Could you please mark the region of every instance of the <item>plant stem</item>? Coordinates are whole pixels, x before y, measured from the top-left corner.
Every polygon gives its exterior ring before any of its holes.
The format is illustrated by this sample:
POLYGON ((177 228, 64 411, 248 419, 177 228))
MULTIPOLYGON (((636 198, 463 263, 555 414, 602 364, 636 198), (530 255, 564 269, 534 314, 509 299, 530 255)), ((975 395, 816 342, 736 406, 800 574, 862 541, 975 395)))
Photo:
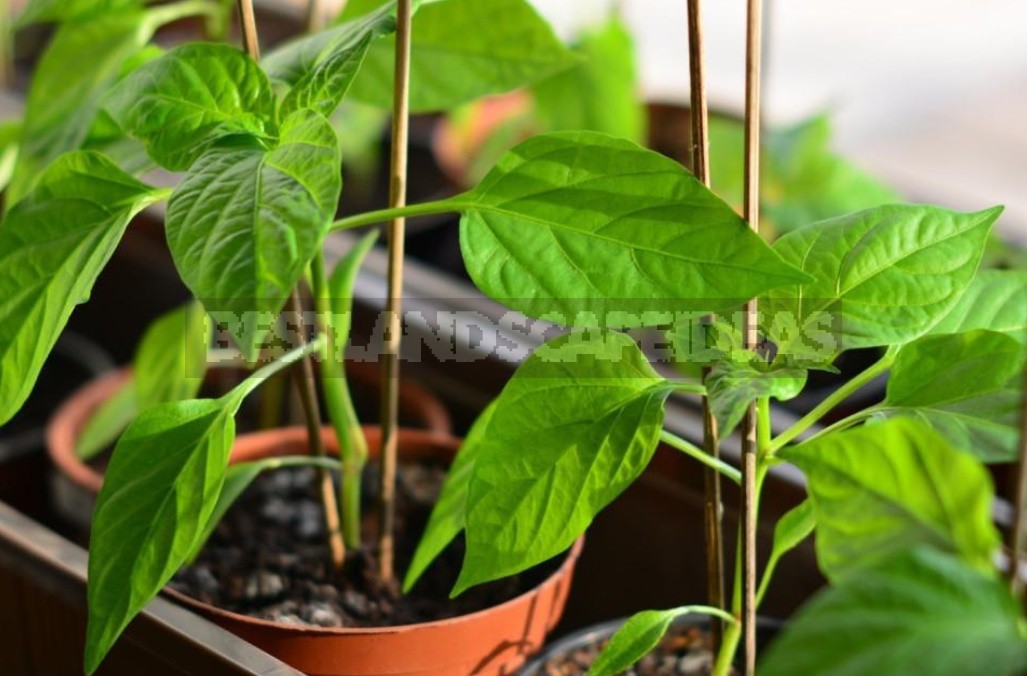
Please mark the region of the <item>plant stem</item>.
POLYGON ((343 365, 345 345, 337 345, 337 339, 331 319, 331 307, 323 252, 318 252, 311 266, 313 287, 320 333, 325 336, 325 343, 321 353, 321 379, 322 389, 339 445, 343 464, 340 495, 340 515, 344 540, 347 547, 355 549, 362 545, 361 532, 361 479, 368 455, 367 445, 350 394, 343 365))
MULTIPOLYGON (((709 147, 708 114, 703 53, 703 32, 701 0, 687 0, 690 84, 691 88, 690 122, 691 126, 692 170, 697 179, 710 188, 708 151, 709 147)), ((716 607, 725 607, 722 512, 722 489, 719 471, 709 466, 704 473, 704 524, 707 582, 707 599, 709 604, 716 607)), ((703 447, 711 459, 719 460, 719 438, 716 421, 708 397, 704 395, 702 401, 703 427, 703 447)), ((724 628, 722 623, 714 621, 711 626, 713 652, 719 650, 724 628)), ((703 368, 702 378, 704 385, 709 373, 709 368, 703 368)))
POLYGON ((662 430, 660 437, 663 442, 681 451, 697 460, 712 470, 727 477, 736 483, 741 483, 741 474, 739 470, 720 459, 712 456, 678 436, 666 430, 662 430))
POLYGON ((830 411, 866 384, 889 369, 894 360, 894 353, 889 351, 879 360, 829 395, 808 413, 772 441, 768 451, 773 454, 798 437, 830 411))
POLYGON ((259 42, 253 6, 253 0, 238 0, 238 3, 242 33, 245 49, 248 55, 255 61, 260 61, 260 53, 259 42))
MULTIPOLYGON (((398 446, 398 389, 403 277, 405 218, 397 214, 392 218, 388 230, 388 294, 386 310, 388 324, 383 354, 383 364, 381 462, 379 557, 379 574, 384 582, 391 585, 395 580, 394 556, 395 488, 398 446)), ((407 155, 409 124, 409 91, 412 0, 398 0, 395 58, 389 201, 389 209, 401 209, 406 203, 407 155)))
POLYGON ((732 624, 737 623, 737 619, 728 612, 719 607, 707 605, 687 605, 674 608, 672 610, 676 615, 697 614, 706 614, 723 620, 732 624))
POLYGON ((1024 550, 1025 538, 1024 528, 1025 512, 1027 508, 1027 369, 1024 373, 1024 397, 1021 407, 1021 431, 1018 465, 1017 481, 1014 502, 1014 514, 1011 537, 1011 548, 1007 573, 1013 595, 1020 599, 1023 593, 1024 583, 1018 573, 1020 561, 1024 550))
POLYGON ((871 408, 862 410, 835 422, 828 426, 819 430, 803 441, 809 442, 829 434, 847 429, 860 422, 869 418, 880 409, 876 406, 871 408))
POLYGON ((468 206, 467 202, 461 201, 460 196, 412 205, 402 205, 355 215, 340 219, 334 222, 332 226, 332 231, 351 229, 364 226, 388 222, 394 219, 457 212, 468 206))
MULTIPOLYGON (((322 441, 321 433, 322 423, 318 406, 317 395, 311 358, 307 357, 300 362, 300 370, 297 374, 297 382, 306 423, 311 454, 315 457, 325 457, 326 453, 322 441)), ((336 493, 332 477, 327 471, 319 470, 318 477, 332 563, 340 570, 345 560, 345 549, 340 528, 336 493)), ((305 327, 302 318, 302 309, 298 294, 295 289, 290 300, 292 320, 296 327, 297 340, 302 346, 304 339, 303 334, 305 327)))

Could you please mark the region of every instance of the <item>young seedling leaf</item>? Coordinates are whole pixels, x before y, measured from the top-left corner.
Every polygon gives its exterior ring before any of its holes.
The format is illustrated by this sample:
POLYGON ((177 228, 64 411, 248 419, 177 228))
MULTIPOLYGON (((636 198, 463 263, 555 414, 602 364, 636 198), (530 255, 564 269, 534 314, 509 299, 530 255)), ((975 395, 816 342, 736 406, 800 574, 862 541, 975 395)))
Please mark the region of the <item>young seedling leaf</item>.
POLYGON ((276 102, 269 80, 260 67, 241 50, 226 44, 193 43, 177 47, 143 66, 121 81, 104 99, 104 106, 125 132, 142 141, 153 160, 169 170, 186 170, 218 138, 235 134, 246 134, 258 137, 274 137, 277 132, 275 126, 276 102))
POLYGON ((122 64, 147 43, 158 25, 153 19, 155 10, 128 10, 106 13, 91 20, 64 24, 59 27, 36 68, 26 102, 19 152, 11 182, 6 195, 7 204, 13 205, 30 191, 41 171, 62 154, 78 149, 86 138, 100 105, 100 99, 121 72, 122 64))
POLYGON ((998 207, 975 213, 960 213, 929 206, 891 205, 863 211, 802 228, 780 238, 773 247, 785 260, 815 277, 812 283, 774 289, 760 308, 765 330, 777 346, 779 356, 828 362, 842 350, 904 344, 924 334, 956 304, 976 273, 990 228, 1002 210, 998 207))
POLYGON ((496 406, 494 401, 482 412, 469 431, 448 473, 440 496, 433 509, 428 523, 405 576, 403 585, 404 593, 408 593, 427 568, 464 529, 466 520, 465 515, 470 480, 478 454, 487 435, 489 423, 496 406))
POLYGON ((207 352, 212 335, 213 327, 201 303, 192 301, 163 315, 150 326, 144 335, 134 359, 133 372, 136 394, 141 411, 155 404, 193 398, 199 391, 206 368, 207 352))
POLYGON ((991 519, 992 485, 986 469, 973 457, 951 447, 942 436, 915 420, 898 419, 836 434, 782 450, 779 456, 799 466, 806 475, 816 518, 816 547, 819 565, 831 581, 848 579, 899 550, 921 543, 959 555, 971 566, 984 570, 992 567, 992 557, 1000 541, 991 519))
POLYGON ((1021 607, 995 575, 980 571, 945 553, 925 548, 905 551, 824 591, 807 604, 774 641, 758 668, 761 676, 793 676, 797 674, 873 674, 877 676, 907 676, 911 674, 930 674, 934 676, 959 676, 970 673, 1015 675, 1027 669, 1027 644, 1021 632, 1021 607))
POLYGON ((805 385, 807 373, 805 369, 767 364, 758 358, 750 362, 727 361, 716 364, 710 371, 706 381, 707 393, 711 408, 716 418, 720 436, 730 435, 740 422, 749 404, 758 397, 769 396, 783 402, 798 395, 805 385))
MULTIPOLYGON (((352 322, 352 311, 354 288, 360 268, 369 252, 378 240, 378 231, 371 231, 363 236, 336 264, 328 281, 332 311, 331 324, 333 331, 333 341, 342 351, 349 340, 352 322)), ((337 356, 341 359, 345 355, 340 352, 337 356)))
POLYGON ((160 404, 142 412, 119 439, 107 470, 94 514, 91 534, 87 592, 89 613, 84 664, 87 675, 94 672, 126 626, 159 592, 183 563, 192 558, 209 531, 225 480, 235 429, 234 416, 244 398, 268 377, 322 346, 318 339, 266 366, 221 398, 190 400, 160 404))
POLYGON ((972 454, 986 462, 1011 462, 1016 460, 1019 436, 1020 413, 1023 391, 1024 345, 1004 334, 983 330, 963 333, 924 337, 903 347, 897 355, 887 386, 886 400, 874 409, 882 416, 911 416, 921 420, 940 432, 953 447, 972 454))
POLYGON ((994 270, 988 269, 980 271, 954 307, 930 331, 935 334, 956 333, 977 329, 986 329, 1004 333, 1022 344, 1027 343, 1027 270, 994 270))
POLYGON ((597 29, 584 32, 573 49, 581 58, 577 64, 535 84, 532 90, 535 106, 534 112, 542 129, 549 131, 576 130, 594 130, 630 140, 642 144, 646 142, 647 112, 641 97, 635 55, 636 49, 628 28, 619 17, 613 16, 597 29))
POLYGON ((816 516, 812 502, 808 498, 787 512, 775 525, 773 543, 770 558, 776 561, 782 556, 796 547, 812 533, 816 524, 816 516))
POLYGON ((644 314, 653 311, 716 311, 737 306, 749 297, 809 279, 779 257, 730 208, 674 161, 627 141, 594 132, 559 132, 534 137, 509 151, 478 187, 454 200, 454 206, 464 212, 460 227, 462 253, 470 276, 484 293, 526 314, 570 326, 604 326, 615 317, 621 327, 645 325, 644 314))
POLYGON ((646 467, 659 441, 665 399, 675 386, 654 372, 631 337, 615 332, 593 331, 563 336, 541 347, 521 365, 496 401, 491 420, 483 432, 469 482, 466 504, 466 555, 454 595, 474 585, 525 570, 564 551, 585 530, 596 514, 635 480, 646 467))
POLYGON ((339 143, 327 120, 313 111, 298 111, 282 123, 280 145, 270 151, 256 144, 229 144, 212 147, 193 166, 171 197, 167 215, 167 238, 178 270, 195 297, 201 300, 216 321, 224 323, 248 358, 253 358, 270 323, 266 318, 277 316, 329 229, 341 189, 339 143))
POLYGON ((88 597, 89 613, 84 670, 92 674, 128 623, 152 599, 196 549, 196 544, 212 515, 225 478, 229 455, 235 432, 233 399, 191 400, 158 405, 143 412, 128 428, 116 446, 97 502, 90 545, 88 597))
POLYGON ((664 636, 672 623, 680 617, 695 613, 708 613, 723 617, 730 617, 727 613, 719 609, 702 606, 686 606, 665 610, 647 610, 635 614, 613 635, 607 645, 588 671, 588 676, 612 676, 626 672, 656 647, 664 636))
POLYGON ((0 228, 0 335, 0 424, 10 419, 29 395, 41 368, 75 306, 88 298, 93 284, 114 251, 132 217, 149 204, 161 198, 161 193, 129 176, 97 153, 79 152, 63 156, 43 174, 33 192, 10 210, 0 228))
MULTIPOLYGON (((446 0, 442 2, 424 2, 414 17, 411 40, 410 107, 414 113, 444 111, 486 95, 506 92, 532 83, 573 65, 576 60, 527 0, 446 0)), ((372 43, 363 67, 353 83, 350 94, 354 99, 382 107, 392 107, 395 38, 390 36, 372 43)))

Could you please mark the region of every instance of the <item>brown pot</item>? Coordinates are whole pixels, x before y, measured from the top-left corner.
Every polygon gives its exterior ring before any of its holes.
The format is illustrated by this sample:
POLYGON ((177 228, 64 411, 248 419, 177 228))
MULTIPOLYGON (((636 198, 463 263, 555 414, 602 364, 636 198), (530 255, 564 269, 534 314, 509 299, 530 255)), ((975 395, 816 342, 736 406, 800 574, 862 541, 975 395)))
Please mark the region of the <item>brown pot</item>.
MULTIPOLYGON (((464 676, 468 674, 498 675, 515 673, 531 655, 539 651, 564 610, 575 565, 583 544, 579 538, 560 567, 539 586, 505 603, 466 615, 433 622, 401 626, 366 628, 336 628, 302 627, 253 618, 207 605, 166 587, 165 594, 303 672, 316 675, 379 676, 464 676)), ((305 427, 292 427, 241 435, 232 450, 231 463, 249 461, 275 456, 306 454, 308 447, 305 427)), ((406 458, 452 458, 461 442, 457 438, 419 430, 401 429, 399 439, 400 454, 406 458)), ((372 457, 378 453, 381 429, 367 426, 365 432, 372 457)), ((333 430, 325 427, 322 438, 329 452, 338 452, 333 430)))
MULTIPOLYGON (((46 439, 49 455, 60 473, 54 487, 58 510, 65 516, 75 521, 88 520, 92 510, 92 504, 103 482, 103 474, 82 461, 75 452, 79 435, 92 414, 106 401, 127 384, 132 370, 128 366, 110 372, 88 383, 77 391, 59 407, 47 426, 46 439)), ((401 380, 399 398, 401 411, 431 432, 448 436, 451 430, 450 416, 441 401, 421 386, 411 381, 401 380)), ((347 372, 354 383, 376 389, 380 386, 378 364, 361 362, 347 362, 347 372)))

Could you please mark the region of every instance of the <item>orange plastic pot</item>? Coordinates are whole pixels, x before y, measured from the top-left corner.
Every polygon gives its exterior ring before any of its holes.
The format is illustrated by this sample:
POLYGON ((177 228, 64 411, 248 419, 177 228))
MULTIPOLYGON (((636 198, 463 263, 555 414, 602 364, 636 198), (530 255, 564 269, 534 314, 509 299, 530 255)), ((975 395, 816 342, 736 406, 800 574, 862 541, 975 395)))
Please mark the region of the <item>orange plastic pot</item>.
MULTIPOLYGON (((253 618, 205 604, 168 588, 165 594, 303 672, 327 676, 452 676, 513 674, 544 645, 546 637, 560 619, 565 606, 575 565, 583 545, 580 538, 557 570, 540 585, 505 603, 466 615, 433 622, 401 626, 366 628, 328 628, 295 626, 253 618)), ((230 460, 236 462, 308 453, 306 428, 290 427, 239 436, 230 460)), ((408 461, 423 458, 451 460, 461 442, 456 438, 419 430, 402 429, 399 438, 400 456, 408 461)), ((372 457, 378 453, 380 430, 376 427, 364 428, 372 457)), ((323 432, 324 445, 331 452, 338 452, 334 433, 326 428, 323 432)))
MULTIPOLYGON (((47 425, 46 438, 48 452, 62 479, 55 487, 60 512, 73 519, 75 515, 87 519, 91 513, 93 498, 98 494, 103 481, 102 473, 81 460, 75 451, 79 436, 90 418, 102 404, 128 384, 131 374, 129 366, 110 372, 84 385, 59 407, 47 425)), ((401 411, 413 422, 432 432, 448 435, 451 430, 450 417, 444 405, 432 394, 412 381, 401 380, 399 397, 401 411)), ((377 363, 347 362, 346 371, 354 383, 378 391, 380 376, 377 363)))

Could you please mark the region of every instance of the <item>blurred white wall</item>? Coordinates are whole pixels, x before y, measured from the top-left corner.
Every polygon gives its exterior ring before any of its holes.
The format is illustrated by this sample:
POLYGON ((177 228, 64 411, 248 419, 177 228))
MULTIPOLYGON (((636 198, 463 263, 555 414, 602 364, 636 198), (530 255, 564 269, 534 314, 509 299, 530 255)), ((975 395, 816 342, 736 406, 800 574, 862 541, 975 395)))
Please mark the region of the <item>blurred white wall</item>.
MULTIPOLYGON (((1027 240, 1027 0, 766 0, 768 53, 765 108, 769 121, 789 121, 824 110, 831 111, 839 149, 892 181, 915 199, 970 209, 1003 202, 1008 207, 1002 226, 1013 235, 1027 240)), ((686 101, 688 89, 685 0, 619 0, 638 43, 646 92, 653 97, 686 101)), ((709 94, 714 105, 737 111, 742 105, 745 0, 704 0, 709 94)), ((605 0, 532 0, 563 34, 572 34, 576 26, 600 19, 614 2, 605 0)))

